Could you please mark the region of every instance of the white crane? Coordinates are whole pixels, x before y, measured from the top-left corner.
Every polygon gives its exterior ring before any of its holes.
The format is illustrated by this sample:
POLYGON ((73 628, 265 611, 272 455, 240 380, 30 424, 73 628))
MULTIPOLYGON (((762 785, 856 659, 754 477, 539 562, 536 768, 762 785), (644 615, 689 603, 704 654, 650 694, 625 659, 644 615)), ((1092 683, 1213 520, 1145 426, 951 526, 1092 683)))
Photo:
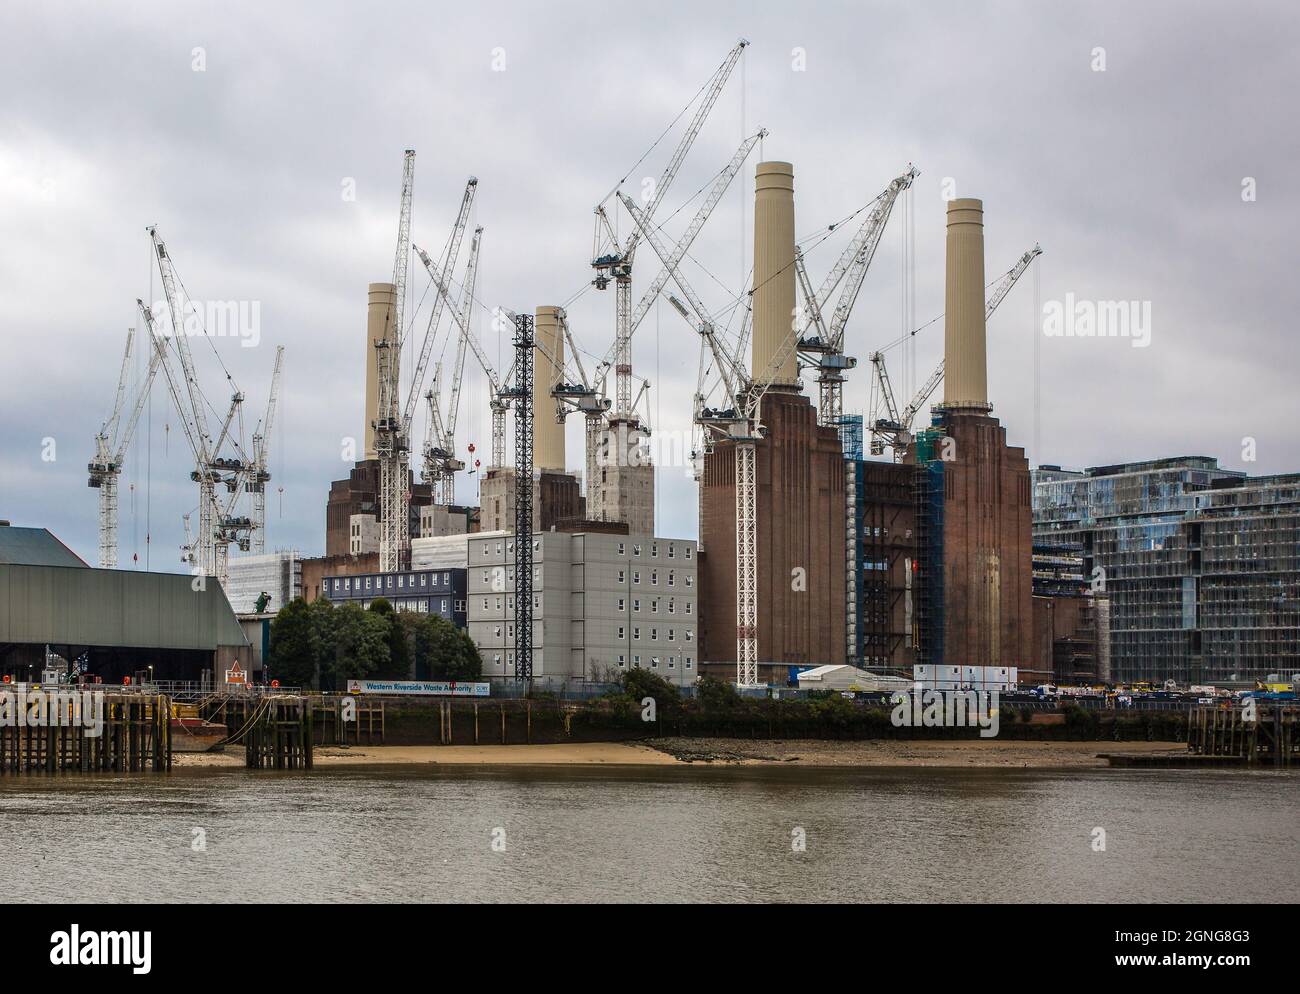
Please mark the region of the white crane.
POLYGON ((95 439, 96 450, 94 458, 88 465, 89 477, 88 486, 99 489, 99 567, 116 568, 118 560, 118 504, 117 499, 119 475, 143 408, 149 397, 152 383, 162 355, 150 337, 148 349, 150 357, 146 373, 139 386, 136 397, 124 424, 121 419, 125 397, 130 360, 136 331, 129 329, 112 412, 95 439))
MULTIPOLYGON (((440 291, 435 298, 405 405, 401 401, 399 355, 406 338, 403 313, 410 240, 410 219, 415 151, 406 150, 399 218, 399 233, 394 268, 395 303, 394 310, 395 333, 375 342, 379 392, 378 417, 374 425, 376 453, 380 463, 380 570, 387 573, 402 569, 408 558, 410 545, 408 456, 410 429, 446 298, 445 283, 437 267, 429 268, 440 291)), ((455 266, 478 180, 469 177, 459 213, 443 256, 441 272, 450 272, 455 266)))
POLYGON ((253 465, 245 486, 251 495, 253 507, 251 537, 251 547, 254 554, 265 553, 265 486, 271 479, 269 468, 269 453, 270 439, 277 406, 284 348, 277 346, 266 413, 252 436, 253 465))
MULTIPOLYGON (((875 370, 876 386, 887 417, 876 419, 870 426, 871 436, 870 449, 873 455, 881 455, 887 445, 893 447, 895 459, 900 459, 911 436, 911 428, 914 418, 943 379, 945 361, 941 359, 937 367, 903 411, 898 412, 882 353, 878 351, 869 356, 875 370)), ((986 302, 985 321, 990 318, 1018 280, 1042 251, 1036 243, 1033 248, 1023 254, 1014 265, 994 282, 986 302)))
MULTIPOLYGON (((596 245, 591 265, 597 271, 593 282, 597 289, 604 290, 612 280, 616 291, 616 327, 614 353, 615 385, 615 401, 610 421, 636 422, 631 386, 631 337, 634 326, 631 305, 631 286, 632 270, 637 244, 642 236, 639 227, 632 231, 625 242, 620 241, 605 210, 605 204, 611 196, 620 195, 625 176, 597 206, 596 245), (601 239, 602 230, 607 241, 601 239)), ((651 218, 664 199, 684 160, 748 43, 742 38, 731 50, 701 91, 703 95, 694 115, 658 180, 646 192, 649 198, 645 213, 651 218)))
POLYGON ((168 375, 173 401, 186 432, 197 464, 190 477, 199 484, 199 527, 192 543, 187 543, 183 560, 193 564, 201 576, 215 576, 224 587, 228 582, 227 560, 229 544, 248 549, 252 520, 232 513, 252 465, 242 448, 242 404, 245 396, 237 389, 232 391, 230 408, 215 440, 209 431, 206 413, 207 400, 200 387, 188 343, 187 313, 173 261, 155 226, 148 227, 171 319, 172 335, 165 339, 158 334, 151 312, 140 304, 152 339, 164 346, 171 341, 180 361, 185 390, 183 395, 164 356, 160 363, 168 375), (222 484, 232 496, 224 505, 218 502, 215 489, 222 484), (221 455, 229 447, 232 455, 221 455))
POLYGON ((804 316, 816 333, 800 338, 798 345, 800 360, 818 369, 819 396, 818 424, 838 428, 842 415, 842 392, 845 370, 856 367, 856 359, 844 354, 845 328, 896 200, 908 188, 920 172, 910 165, 908 170, 893 180, 873 201, 860 228, 817 290, 813 290, 803 264, 802 254, 797 248, 795 266, 797 279, 805 299, 804 316), (844 285, 827 329, 821 312, 830 296, 842 281, 844 285))
MULTIPOLYGON (((434 503, 450 507, 455 501, 455 473, 465 468, 465 463, 456 456, 455 435, 467 345, 465 334, 458 334, 452 369, 450 395, 445 416, 441 410, 442 367, 441 360, 436 366, 432 389, 425 395, 430 410, 424 449, 424 481, 434 487, 434 503)), ((482 230, 481 226, 476 228, 472 238, 460 302, 454 322, 458 328, 468 325, 473 303, 482 230)), ((422 261, 428 257, 421 252, 422 261)))
MULTIPOLYGON (((766 432, 760 421, 762 401, 771 384, 771 374, 782 366, 796 348, 797 340, 793 327, 765 369, 750 375, 738 355, 732 354, 722 345, 707 310, 679 268, 671 275, 687 304, 670 294, 669 302, 701 334, 706 360, 716 366, 729 407, 707 408, 702 388, 695 393, 694 420, 704 431, 707 449, 719 441, 733 442, 735 457, 737 586, 736 594, 737 682, 741 687, 758 685, 757 640, 757 555, 756 532, 756 444, 766 432)), ((653 229, 644 213, 624 199, 644 238, 665 263, 671 255, 653 229)))

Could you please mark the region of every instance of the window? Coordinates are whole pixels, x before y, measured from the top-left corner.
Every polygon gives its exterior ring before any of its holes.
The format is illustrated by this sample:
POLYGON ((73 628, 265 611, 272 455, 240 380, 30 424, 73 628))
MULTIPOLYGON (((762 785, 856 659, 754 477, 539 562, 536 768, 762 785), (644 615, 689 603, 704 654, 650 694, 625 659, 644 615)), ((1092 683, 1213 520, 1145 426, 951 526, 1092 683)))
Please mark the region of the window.
POLYGON ((638 544, 633 544, 633 556, 640 556, 641 552, 641 546, 638 544))
POLYGON ((693 630, 689 628, 685 632, 685 639, 688 643, 693 641, 693 630))
POLYGON ((669 656, 668 661, 668 668, 675 668, 675 661, 676 657, 669 656))
POLYGON ((653 584, 657 584, 657 570, 651 572, 651 578, 650 582, 653 584))
POLYGON ((618 570, 618 582, 621 584, 625 582, 625 570, 618 570))
POLYGON ((404 587, 405 576, 398 576, 397 580, 399 581, 397 585, 399 589, 405 588, 404 587))
POLYGON ((639 640, 640 636, 640 631, 639 627, 633 627, 633 640, 639 640))
POLYGON ((692 586, 693 582, 693 575, 688 573, 685 579, 687 588, 688 587, 692 586))
POLYGON ((497 541, 496 546, 496 551, 498 555, 502 552, 502 543, 497 541))
POLYGON ((448 598, 442 598, 440 604, 440 612, 446 615, 448 608, 448 598))
POLYGON ((444 572, 443 577, 443 584, 450 584, 450 572, 444 572))
POLYGON ((484 557, 489 556, 489 547, 488 543, 482 543, 482 553, 484 557))
POLYGON ((656 669, 659 667, 660 657, 652 657, 651 662, 652 668, 656 669))
POLYGON ((684 657, 685 669, 692 669, 692 664, 691 657, 687 656, 688 657, 684 657))
POLYGON ((675 585, 675 575, 673 571, 669 571, 668 575, 667 580, 668 585, 675 585))
POLYGON ((622 669, 625 665, 625 656, 622 654, 618 654, 618 666, 622 669))
POLYGON ((349 577, 345 582, 345 590, 351 590, 351 580, 349 577))
POLYGON ((675 546, 671 542, 668 546, 668 558, 675 558, 675 546))
POLYGON ((394 585, 394 579, 391 575, 387 577, 387 585, 388 589, 392 589, 394 585))
POLYGON ((483 572, 482 582, 485 584, 491 584, 491 572, 485 569, 483 572))
POLYGON ((668 613, 675 613, 675 607, 674 600, 670 598, 668 602, 668 613))
POLYGON ((693 603, 688 600, 685 605, 685 613, 690 616, 693 612, 693 603))
POLYGON ((625 598, 617 598, 617 610, 622 613, 625 609, 625 598))
POLYGON ((496 652, 493 656, 493 664, 499 666, 501 663, 501 654, 496 652))
POLYGON ((657 614, 658 608, 659 599, 652 599, 651 604, 651 611, 657 614))
POLYGON ((507 638, 514 638, 514 625, 512 624, 507 626, 507 638))
POLYGON ((652 628, 650 636, 652 640, 657 640, 657 628, 652 628))
POLYGON ((689 560, 692 556, 692 547, 688 545, 685 549, 685 558, 689 560))
POLYGON ((502 606, 502 598, 498 596, 495 600, 495 607, 497 611, 501 610, 502 606))
POLYGON ((639 669, 640 665, 641 656, 634 654, 633 657, 633 666, 639 669))
POLYGON ((658 557, 658 548, 657 543, 652 543, 651 549, 651 553, 652 557, 658 557))
POLYGON ((625 543, 619 542, 617 546, 618 554, 621 555, 625 555, 625 543))
POLYGON ((619 640, 623 640, 625 637, 625 628, 621 626, 617 628, 617 636, 619 640))
POLYGON ((667 631, 669 641, 675 641, 675 629, 670 627, 667 631))
POLYGON ((500 637, 502 630, 500 625, 496 625, 494 628, 494 637, 500 637))
POLYGON ((483 598, 482 606, 484 611, 489 610, 489 602, 488 598, 483 598))
POLYGON ((422 588, 427 586, 428 576, 427 574, 421 574, 420 579, 420 585, 422 588))
POLYGON ((639 598, 633 598, 633 612, 640 612, 640 603, 639 598))
POLYGON ((632 576, 632 583, 639 583, 639 571, 634 570, 632 576))

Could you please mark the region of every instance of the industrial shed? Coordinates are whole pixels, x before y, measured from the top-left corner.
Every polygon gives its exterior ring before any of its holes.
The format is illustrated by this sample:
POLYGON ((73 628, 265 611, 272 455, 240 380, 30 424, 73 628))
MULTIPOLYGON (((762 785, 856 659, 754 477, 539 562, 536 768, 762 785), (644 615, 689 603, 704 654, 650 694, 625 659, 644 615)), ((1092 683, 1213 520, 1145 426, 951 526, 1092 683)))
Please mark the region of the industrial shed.
POLYGON ((897 677, 876 674, 845 664, 820 666, 798 673, 799 689, 806 690, 857 691, 864 692, 909 691, 913 688, 913 681, 897 677))
POLYGON ((48 651, 84 665, 84 672, 112 684, 150 669, 157 680, 202 680, 205 672, 218 682, 235 659, 248 672, 252 661, 248 642, 216 579, 208 578, 202 590, 194 590, 191 575, 89 568, 45 529, 4 526, 0 526, 0 673, 18 680, 39 679, 48 651))

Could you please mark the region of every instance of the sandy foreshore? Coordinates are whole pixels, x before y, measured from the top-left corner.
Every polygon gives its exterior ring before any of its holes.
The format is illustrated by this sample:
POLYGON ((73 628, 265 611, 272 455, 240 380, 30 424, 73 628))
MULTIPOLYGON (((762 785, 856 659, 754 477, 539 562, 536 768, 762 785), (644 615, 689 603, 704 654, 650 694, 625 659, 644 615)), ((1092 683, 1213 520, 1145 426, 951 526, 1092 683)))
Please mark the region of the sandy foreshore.
MULTIPOLYGON (((919 741, 878 740, 864 741, 694 739, 667 738, 638 743, 571 743, 528 745, 378 746, 317 746, 312 760, 316 769, 389 765, 488 766, 559 765, 566 766, 703 766, 770 765, 853 768, 900 767, 1027 768, 1036 769, 1106 767, 1108 763, 1097 755, 1105 752, 1186 754, 1186 746, 1176 742, 1145 742, 919 741)), ((173 764, 178 768, 243 767, 243 749, 228 747, 223 753, 175 754, 173 764)))

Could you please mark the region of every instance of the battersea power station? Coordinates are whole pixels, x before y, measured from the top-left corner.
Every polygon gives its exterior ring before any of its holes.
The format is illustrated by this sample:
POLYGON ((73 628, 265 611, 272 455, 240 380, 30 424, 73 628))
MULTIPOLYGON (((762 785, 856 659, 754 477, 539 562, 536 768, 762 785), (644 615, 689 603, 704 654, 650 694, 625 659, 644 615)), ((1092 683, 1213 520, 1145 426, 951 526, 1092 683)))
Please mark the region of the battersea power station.
MULTIPOLYGON (((1050 675, 1052 631, 1035 639, 1034 571, 1031 473, 1024 449, 1010 446, 987 395, 984 208, 979 199, 953 199, 947 208, 944 401, 933 406, 928 428, 896 435, 893 460, 863 458, 861 419, 822 424, 801 383, 795 357, 777 358, 796 308, 794 168, 787 162, 768 162, 758 165, 755 194, 752 371, 773 377, 761 407, 762 434, 756 445, 757 649, 760 681, 780 685, 800 666, 847 663, 913 673, 913 666, 1017 668, 1022 679, 1050 675)), ((705 456, 701 501, 701 657, 704 672, 729 677, 736 665, 736 520, 735 459, 726 442, 705 456)))

